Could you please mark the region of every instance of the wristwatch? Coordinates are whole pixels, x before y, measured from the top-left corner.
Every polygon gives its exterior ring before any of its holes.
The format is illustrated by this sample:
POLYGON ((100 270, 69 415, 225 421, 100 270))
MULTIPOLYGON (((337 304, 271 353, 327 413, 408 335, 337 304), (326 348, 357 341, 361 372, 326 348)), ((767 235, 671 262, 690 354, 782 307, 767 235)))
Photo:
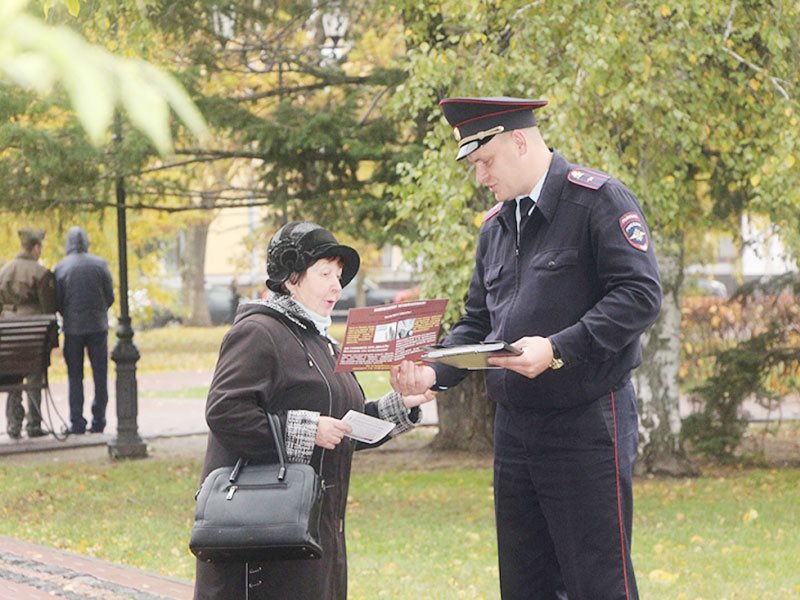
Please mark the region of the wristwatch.
POLYGON ((564 367, 565 363, 560 354, 556 346, 553 342, 552 339, 548 338, 549 342, 550 341, 553 352, 553 358, 549 366, 550 369, 555 370, 559 369, 564 367))

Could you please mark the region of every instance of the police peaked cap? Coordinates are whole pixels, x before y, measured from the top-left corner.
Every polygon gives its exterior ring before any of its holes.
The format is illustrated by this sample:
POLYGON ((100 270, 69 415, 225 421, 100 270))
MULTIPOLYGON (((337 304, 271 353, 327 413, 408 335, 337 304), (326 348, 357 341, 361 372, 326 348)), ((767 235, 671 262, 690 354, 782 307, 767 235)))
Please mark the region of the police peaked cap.
POLYGON ((547 100, 504 97, 470 98, 459 97, 444 99, 439 103, 446 119, 453 128, 456 141, 460 144, 456 160, 461 160, 489 141, 496 135, 503 132, 531 127, 538 123, 532 111, 547 104, 547 100))
POLYGON ((359 253, 351 247, 339 244, 331 232, 319 225, 311 222, 291 222, 280 228, 273 237, 267 249, 267 287, 277 293, 285 293, 283 285, 293 273, 303 273, 319 259, 337 257, 343 261, 341 285, 344 286, 351 281, 358 271, 360 264, 359 253))

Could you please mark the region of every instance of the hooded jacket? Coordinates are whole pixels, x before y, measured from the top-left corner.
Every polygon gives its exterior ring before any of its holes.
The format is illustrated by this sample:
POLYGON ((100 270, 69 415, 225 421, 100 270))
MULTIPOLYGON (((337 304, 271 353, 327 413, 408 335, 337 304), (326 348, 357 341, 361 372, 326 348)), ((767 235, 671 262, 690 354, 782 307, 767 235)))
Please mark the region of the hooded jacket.
POLYGON ((111 275, 106 260, 88 253, 89 241, 86 232, 80 227, 71 227, 67 235, 66 248, 67 256, 55 266, 56 294, 56 305, 63 318, 63 332, 68 335, 82 335, 107 331, 108 327, 107 311, 114 301, 114 293, 111 275))

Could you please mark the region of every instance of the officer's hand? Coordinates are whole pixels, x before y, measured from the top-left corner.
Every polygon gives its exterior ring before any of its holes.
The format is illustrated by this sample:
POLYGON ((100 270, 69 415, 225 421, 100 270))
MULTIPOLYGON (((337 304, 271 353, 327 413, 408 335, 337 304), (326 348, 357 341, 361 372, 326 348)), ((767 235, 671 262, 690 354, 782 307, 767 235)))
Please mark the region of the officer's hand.
POLYGON ((552 345, 547 338, 537 336, 533 337, 523 337, 511 345, 521 350, 522 354, 517 356, 501 357, 493 357, 488 360, 489 364, 511 370, 532 379, 548 369, 553 357, 552 345))
POLYGON ((423 394, 429 390, 436 382, 436 373, 429 365, 419 365, 411 361, 406 360, 393 367, 390 372, 390 384, 394 390, 404 396, 411 396, 423 394))
POLYGON ((319 419, 315 441, 316 445, 326 449, 333 450, 341 442, 344 436, 352 431, 352 427, 341 420, 325 416, 320 416, 319 419))

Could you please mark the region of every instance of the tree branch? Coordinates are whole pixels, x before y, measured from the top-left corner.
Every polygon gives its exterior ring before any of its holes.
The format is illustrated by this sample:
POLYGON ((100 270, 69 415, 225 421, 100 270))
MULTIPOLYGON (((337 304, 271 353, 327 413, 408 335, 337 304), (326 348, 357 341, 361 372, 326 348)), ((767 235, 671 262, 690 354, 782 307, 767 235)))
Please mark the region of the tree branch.
POLYGON ((266 98, 322 89, 332 86, 339 85, 360 85, 369 81, 369 77, 345 77, 340 79, 318 82, 316 83, 283 88, 272 89, 262 92, 246 95, 232 96, 231 99, 238 102, 247 102, 260 100, 266 98))
POLYGON ((781 84, 782 80, 780 78, 769 75, 765 69, 749 61, 728 47, 727 43, 732 32, 732 21, 736 6, 736 0, 732 0, 725 25, 722 41, 722 50, 741 64, 762 75, 770 81, 770 82, 786 100, 791 100, 791 97, 781 84))

